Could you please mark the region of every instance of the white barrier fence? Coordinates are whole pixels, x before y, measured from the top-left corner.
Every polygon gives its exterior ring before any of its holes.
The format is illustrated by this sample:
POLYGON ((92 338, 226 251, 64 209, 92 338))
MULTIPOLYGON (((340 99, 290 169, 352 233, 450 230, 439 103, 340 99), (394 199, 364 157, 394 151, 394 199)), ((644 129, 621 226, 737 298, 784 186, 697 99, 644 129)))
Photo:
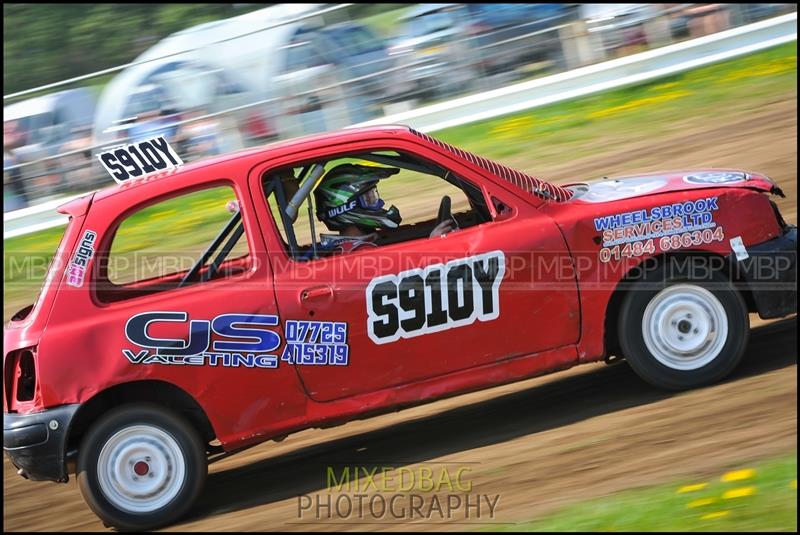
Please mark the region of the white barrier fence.
MULTIPOLYGON (((793 12, 782 16, 645 52, 478 94, 468 96, 354 125, 353 127, 381 124, 406 124, 423 132, 431 132, 484 120, 552 103, 646 81, 797 40, 797 13, 793 12)), ((56 207, 79 196, 75 195, 4 214, 4 240, 10 238, 65 224, 67 220, 55 212, 56 207)))
POLYGON ((352 127, 380 124, 407 124, 422 132, 431 132, 487 119, 577 97, 665 76, 796 40, 797 12, 664 47, 510 86, 361 123, 352 127))

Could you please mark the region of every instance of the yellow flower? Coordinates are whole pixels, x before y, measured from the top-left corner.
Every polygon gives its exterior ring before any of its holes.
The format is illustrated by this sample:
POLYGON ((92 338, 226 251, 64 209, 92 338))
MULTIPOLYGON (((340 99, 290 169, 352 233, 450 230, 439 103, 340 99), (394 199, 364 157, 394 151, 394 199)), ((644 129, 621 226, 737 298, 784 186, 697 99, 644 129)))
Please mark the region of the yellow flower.
POLYGON ((667 82, 669 83, 664 83, 656 85, 651 88, 652 91, 659 91, 667 89, 670 89, 677 86, 679 84, 676 82, 667 82))
POLYGON ((695 508, 713 504, 717 501, 716 498, 704 498, 702 499, 698 499, 691 502, 687 504, 687 508, 695 508))
POLYGON ((601 118, 618 113, 651 105, 656 104, 690 95, 691 92, 683 90, 678 90, 659 95, 639 98, 617 106, 603 109, 593 112, 588 115, 588 119, 594 119, 601 118))
POLYGON ((751 469, 742 469, 744 470, 733 471, 725 473, 721 478, 721 481, 726 482, 739 481, 743 480, 750 479, 755 476, 755 470, 751 469))
POLYGON ((731 512, 729 511, 718 511, 720 512, 715 512, 704 515, 700 518, 703 520, 709 520, 721 518, 726 516, 731 512))
POLYGON ((727 491, 722 495, 723 499, 731 499, 743 497, 750 496, 756 493, 756 488, 751 486, 752 487, 743 487, 727 491))
POLYGON ((677 491, 677 493, 685 493, 698 491, 703 489, 707 487, 707 483, 700 483, 696 484, 688 485, 680 487, 677 491))

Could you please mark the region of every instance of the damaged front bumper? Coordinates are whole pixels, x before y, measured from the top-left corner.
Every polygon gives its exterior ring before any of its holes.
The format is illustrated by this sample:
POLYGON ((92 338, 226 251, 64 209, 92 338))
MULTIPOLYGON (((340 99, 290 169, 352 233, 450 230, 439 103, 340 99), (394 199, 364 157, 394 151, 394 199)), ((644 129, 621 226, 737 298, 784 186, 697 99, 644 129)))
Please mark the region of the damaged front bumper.
POLYGON ((737 279, 744 282, 744 287, 752 296, 756 310, 762 319, 778 318, 797 312, 797 226, 787 225, 781 236, 763 243, 747 247, 748 258, 737 260, 734 254, 729 260, 735 271, 737 279))

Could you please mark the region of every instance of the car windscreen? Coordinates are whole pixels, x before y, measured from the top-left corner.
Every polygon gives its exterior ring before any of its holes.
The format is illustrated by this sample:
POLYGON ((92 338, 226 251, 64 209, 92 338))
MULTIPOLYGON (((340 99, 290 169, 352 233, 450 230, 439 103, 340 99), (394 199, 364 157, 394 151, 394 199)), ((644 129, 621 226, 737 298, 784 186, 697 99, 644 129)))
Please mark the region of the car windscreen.
POLYGON ((162 89, 153 88, 134 93, 130 98, 124 110, 123 117, 139 116, 138 115, 160 109, 165 99, 162 89))
POLYGON ((449 29, 456 25, 456 18, 454 14, 440 11, 426 14, 415 18, 409 21, 406 26, 408 33, 411 37, 419 37, 449 29))
POLYGON ((19 123, 21 131, 26 133, 26 144, 40 143, 43 142, 47 132, 46 128, 54 125, 54 117, 53 113, 48 111, 43 113, 20 118, 19 123))
POLYGON ((348 55, 359 55, 379 51, 383 48, 382 43, 373 35, 365 29, 358 27, 349 27, 335 30, 330 32, 333 38, 339 46, 343 48, 348 55))

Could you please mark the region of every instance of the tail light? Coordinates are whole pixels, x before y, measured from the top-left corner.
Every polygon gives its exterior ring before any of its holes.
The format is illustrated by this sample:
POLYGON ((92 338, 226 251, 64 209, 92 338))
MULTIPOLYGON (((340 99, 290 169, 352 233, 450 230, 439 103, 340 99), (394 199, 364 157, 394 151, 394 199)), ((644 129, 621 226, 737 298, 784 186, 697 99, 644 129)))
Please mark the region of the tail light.
POLYGON ((14 351, 7 355, 4 364, 4 409, 9 412, 14 411, 22 404, 27 404, 34 401, 36 390, 36 365, 34 352, 35 347, 14 351))

